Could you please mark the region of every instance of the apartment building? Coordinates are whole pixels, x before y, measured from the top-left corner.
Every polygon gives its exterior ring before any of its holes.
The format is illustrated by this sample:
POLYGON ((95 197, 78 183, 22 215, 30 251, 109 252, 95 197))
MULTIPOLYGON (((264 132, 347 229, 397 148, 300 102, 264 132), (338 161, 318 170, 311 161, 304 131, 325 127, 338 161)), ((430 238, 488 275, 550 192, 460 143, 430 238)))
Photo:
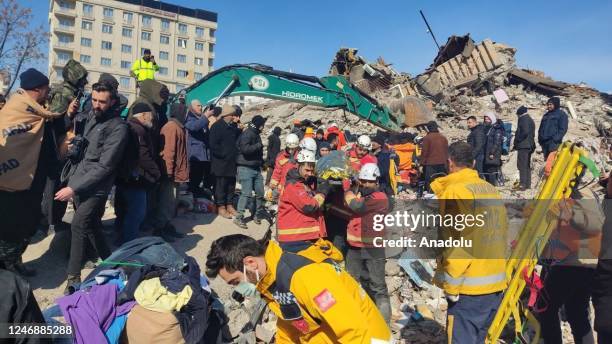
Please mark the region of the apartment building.
POLYGON ((49 47, 49 76, 52 83, 62 82, 62 68, 71 57, 88 68, 90 85, 97 80, 101 73, 109 73, 115 76, 119 82, 119 91, 132 101, 136 96, 136 80, 130 76, 130 69, 133 62, 142 56, 144 49, 150 49, 160 69, 156 74, 156 79, 167 85, 172 93, 177 92, 198 80, 213 70, 214 61, 215 33, 217 29, 217 14, 206 10, 188 8, 154 0, 50 0, 49 17, 51 37, 49 47))

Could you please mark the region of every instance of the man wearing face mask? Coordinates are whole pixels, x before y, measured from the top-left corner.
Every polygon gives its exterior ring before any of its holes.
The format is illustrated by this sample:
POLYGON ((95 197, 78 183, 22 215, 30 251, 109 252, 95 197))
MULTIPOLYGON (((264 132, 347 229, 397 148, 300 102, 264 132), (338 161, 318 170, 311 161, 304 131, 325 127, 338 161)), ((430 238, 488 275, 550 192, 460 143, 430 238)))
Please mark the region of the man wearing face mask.
POLYGON ((131 76, 137 79, 138 83, 144 80, 150 79, 153 80, 155 79, 155 72, 159 71, 159 66, 157 65, 154 57, 151 53, 151 49, 145 49, 143 53, 143 57, 135 61, 132 65, 130 73, 131 76))
POLYGON ((236 286, 240 289, 259 292, 270 308, 277 316, 276 343, 391 343, 391 333, 384 319, 370 298, 359 285, 338 263, 342 258, 341 253, 328 241, 321 239, 298 254, 283 251, 277 242, 270 240, 257 240, 241 234, 224 236, 214 241, 208 254, 206 264, 206 274, 211 278, 219 276, 230 285, 236 286))
POLYGON ((55 200, 64 201, 73 200, 76 208, 71 227, 71 249, 67 272, 68 272, 66 292, 72 284, 79 283, 85 247, 88 239, 102 260, 111 254, 103 234, 101 219, 104 213, 106 200, 114 182, 119 163, 122 159, 128 139, 128 126, 112 108, 117 99, 115 88, 105 83, 97 83, 92 86, 92 110, 88 113, 83 136, 86 144, 83 148, 82 157, 76 166, 74 172, 68 180, 68 185, 57 192, 55 196, 55 200))
POLYGON ((151 134, 151 130, 153 126, 153 114, 145 104, 138 104, 134 107, 132 116, 128 120, 131 133, 137 140, 138 146, 138 153, 125 175, 120 175, 117 179, 116 202, 120 202, 125 213, 121 218, 122 238, 121 242, 126 242, 137 238, 139 229, 145 217, 147 208, 147 190, 151 189, 160 177, 160 171, 155 158, 151 134))

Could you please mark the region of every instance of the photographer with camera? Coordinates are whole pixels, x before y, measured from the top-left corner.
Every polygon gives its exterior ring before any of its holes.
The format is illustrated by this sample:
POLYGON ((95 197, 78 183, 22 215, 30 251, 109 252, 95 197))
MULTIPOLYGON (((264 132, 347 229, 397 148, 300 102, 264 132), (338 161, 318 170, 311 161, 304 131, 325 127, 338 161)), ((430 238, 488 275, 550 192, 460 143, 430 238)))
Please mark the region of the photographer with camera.
MULTIPOLYGON (((67 186, 56 193, 55 199, 61 201, 74 200, 75 212, 71 227, 71 246, 66 289, 71 285, 80 282, 80 276, 86 245, 88 239, 101 258, 106 258, 110 252, 102 232, 101 218, 104 212, 106 200, 114 182, 119 163, 122 159, 128 139, 128 126, 117 114, 114 110, 114 105, 117 100, 116 91, 112 86, 106 83, 97 83, 92 86, 92 109, 88 114, 82 138, 84 142, 78 145, 81 151, 71 153, 73 159, 79 160, 74 167, 74 173, 69 177, 67 186)), ((72 148, 76 147, 74 142, 72 148)))
POLYGON ((145 49, 144 52, 143 57, 137 60, 133 63, 131 68, 130 75, 136 79, 139 85, 141 81, 149 79, 154 80, 155 78, 155 72, 159 71, 159 66, 157 65, 154 57, 151 53, 151 49, 145 49))

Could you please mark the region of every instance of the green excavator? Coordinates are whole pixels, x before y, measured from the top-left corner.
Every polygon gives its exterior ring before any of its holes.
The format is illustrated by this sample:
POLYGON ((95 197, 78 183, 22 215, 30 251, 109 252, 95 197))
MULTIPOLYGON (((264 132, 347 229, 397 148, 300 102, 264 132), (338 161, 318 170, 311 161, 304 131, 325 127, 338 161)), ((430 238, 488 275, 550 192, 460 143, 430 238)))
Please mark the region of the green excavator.
POLYGON ((340 108, 352 113, 369 122, 383 129, 398 133, 403 127, 415 127, 433 120, 432 112, 421 99, 410 96, 394 100, 388 104, 382 104, 350 83, 344 76, 338 75, 334 76, 316 77, 275 70, 271 67, 259 64, 241 64, 226 66, 208 74, 197 82, 180 92, 185 95, 187 103, 194 99, 198 99, 205 105, 214 105, 222 98, 232 96, 243 96, 248 95, 300 103, 328 108, 340 108))

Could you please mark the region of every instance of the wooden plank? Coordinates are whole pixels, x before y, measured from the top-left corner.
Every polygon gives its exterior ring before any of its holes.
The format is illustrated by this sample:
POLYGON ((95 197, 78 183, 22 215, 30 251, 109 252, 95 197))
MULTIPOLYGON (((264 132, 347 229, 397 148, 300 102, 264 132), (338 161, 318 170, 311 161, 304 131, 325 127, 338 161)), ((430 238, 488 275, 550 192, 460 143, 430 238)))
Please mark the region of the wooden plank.
POLYGON ((485 39, 482 44, 483 44, 490 57, 492 63, 495 68, 501 65, 501 62, 496 52, 492 42, 488 39, 485 39))

